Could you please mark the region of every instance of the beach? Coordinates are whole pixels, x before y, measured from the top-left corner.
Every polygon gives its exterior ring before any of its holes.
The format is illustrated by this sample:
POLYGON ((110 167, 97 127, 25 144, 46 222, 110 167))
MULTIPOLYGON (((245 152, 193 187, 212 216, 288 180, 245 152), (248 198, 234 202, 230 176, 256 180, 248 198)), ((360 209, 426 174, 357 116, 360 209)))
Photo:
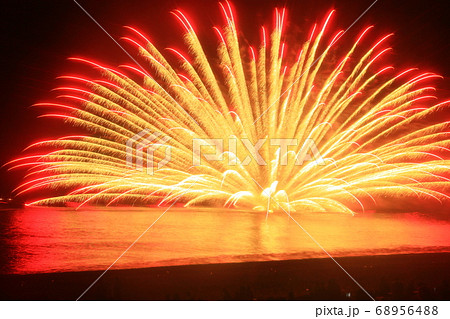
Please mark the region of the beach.
MULTIPOLYGON (((310 259, 214 264, 206 264, 143 268, 137 269, 111 269, 88 291, 84 294, 81 300, 369 300, 369 296, 330 258, 314 258, 310 259)), ((450 253, 427 253, 368 256, 340 257, 335 259, 365 290, 377 300, 450 300, 450 253)), ((0 300, 76 300, 104 271, 84 271, 34 274, 18 274, 0 275, 0 300)))

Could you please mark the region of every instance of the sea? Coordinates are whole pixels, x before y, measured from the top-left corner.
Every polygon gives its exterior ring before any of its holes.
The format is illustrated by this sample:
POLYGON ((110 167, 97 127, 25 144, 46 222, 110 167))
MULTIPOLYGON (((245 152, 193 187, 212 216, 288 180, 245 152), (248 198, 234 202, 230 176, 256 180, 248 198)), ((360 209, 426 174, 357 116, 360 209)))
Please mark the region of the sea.
POLYGON ((159 266, 297 259, 353 256, 439 252, 450 252, 450 220, 449 216, 411 213, 368 212, 352 215, 333 213, 294 212, 290 216, 283 212, 269 213, 231 209, 205 208, 186 208, 178 207, 166 208, 92 207, 80 209, 71 208, 28 207, 17 209, 4 209, 0 211, 0 274, 23 274, 94 270, 138 268, 159 266))

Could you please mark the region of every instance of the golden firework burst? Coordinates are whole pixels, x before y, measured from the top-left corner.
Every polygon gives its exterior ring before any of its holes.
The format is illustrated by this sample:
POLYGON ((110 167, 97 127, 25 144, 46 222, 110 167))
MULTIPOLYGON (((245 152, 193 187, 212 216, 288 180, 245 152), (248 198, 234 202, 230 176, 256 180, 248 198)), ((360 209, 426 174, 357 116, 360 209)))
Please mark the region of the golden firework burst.
POLYGON ((287 210, 337 211, 351 213, 360 210, 378 208, 381 200, 388 209, 390 202, 400 199, 444 202, 449 200, 449 162, 445 157, 449 152, 448 122, 431 122, 427 119, 448 105, 449 101, 431 103, 434 88, 423 83, 439 75, 407 69, 390 76, 394 71, 390 66, 374 69, 389 50, 385 42, 391 35, 383 36, 370 46, 364 44, 372 26, 364 29, 335 64, 331 56, 337 46, 346 47, 341 38, 345 31, 332 34, 326 29, 335 11, 330 12, 321 24, 315 25, 296 55, 287 50, 284 41, 286 9, 276 9, 274 27, 270 32, 263 26, 261 43, 256 48, 245 46, 240 38, 230 4, 226 2, 221 5, 225 20, 224 27, 213 27, 218 37, 217 56, 207 56, 203 46, 186 16, 179 9, 172 12, 185 29, 183 36, 188 54, 169 48, 166 53, 178 57, 175 65, 138 30, 127 27, 132 36, 123 39, 138 49, 144 65, 125 66, 129 75, 85 59, 75 58, 100 70, 101 79, 90 79, 79 76, 64 76, 72 85, 57 88, 65 92, 61 103, 40 103, 36 105, 55 107, 59 112, 43 115, 62 118, 69 124, 81 127, 89 134, 63 137, 33 144, 30 148, 44 151, 12 161, 11 166, 29 168, 27 179, 18 188, 19 193, 50 189, 53 195, 30 203, 34 205, 89 204, 164 205, 178 201, 186 205, 219 205, 246 207, 267 211, 282 207, 287 210), (311 156, 305 162, 305 145, 312 142, 319 158, 311 156), (171 157, 159 168, 152 165, 167 159, 169 147, 171 157), (140 168, 151 166, 151 171, 130 167, 130 160, 140 168), (203 147, 201 156, 193 149, 195 143, 203 147), (215 153, 219 155, 215 160, 208 160, 207 154, 215 153), (151 159, 142 155, 152 146, 151 159), (129 141, 136 142, 131 154, 129 141), (192 163, 196 155, 199 163, 192 163))

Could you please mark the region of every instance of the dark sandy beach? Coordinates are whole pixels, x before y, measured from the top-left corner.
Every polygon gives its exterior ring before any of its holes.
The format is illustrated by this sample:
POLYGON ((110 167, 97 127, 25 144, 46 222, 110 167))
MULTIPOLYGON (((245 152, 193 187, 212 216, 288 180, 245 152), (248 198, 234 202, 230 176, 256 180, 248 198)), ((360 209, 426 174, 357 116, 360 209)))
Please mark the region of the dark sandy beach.
MULTIPOLYGON (((82 300, 368 300, 367 295, 329 258, 314 259, 218 264, 193 265, 119 270, 110 270, 83 296, 82 300)), ((368 292, 378 300, 450 300, 450 253, 429 253, 425 254, 391 255, 351 257, 335 258, 368 292)), ((100 275, 101 271, 74 272, 22 275, 0 275, 0 300, 75 300, 100 275)))

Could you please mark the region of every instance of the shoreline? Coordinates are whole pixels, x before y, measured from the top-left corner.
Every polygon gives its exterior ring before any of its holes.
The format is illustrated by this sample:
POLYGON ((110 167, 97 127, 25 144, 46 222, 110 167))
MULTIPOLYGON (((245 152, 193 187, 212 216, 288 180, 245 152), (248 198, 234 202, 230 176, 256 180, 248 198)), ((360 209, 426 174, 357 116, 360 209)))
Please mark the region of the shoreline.
MULTIPOLYGON (((128 269, 110 269, 80 300, 369 300, 368 296, 329 258, 313 258, 294 260, 245 262, 216 264, 204 264, 128 269)), ((409 254, 338 257, 334 259, 377 300, 450 300, 450 253, 417 253, 409 254)), ((84 271, 52 273, 0 275, 0 300, 76 300, 103 271, 84 271)))

